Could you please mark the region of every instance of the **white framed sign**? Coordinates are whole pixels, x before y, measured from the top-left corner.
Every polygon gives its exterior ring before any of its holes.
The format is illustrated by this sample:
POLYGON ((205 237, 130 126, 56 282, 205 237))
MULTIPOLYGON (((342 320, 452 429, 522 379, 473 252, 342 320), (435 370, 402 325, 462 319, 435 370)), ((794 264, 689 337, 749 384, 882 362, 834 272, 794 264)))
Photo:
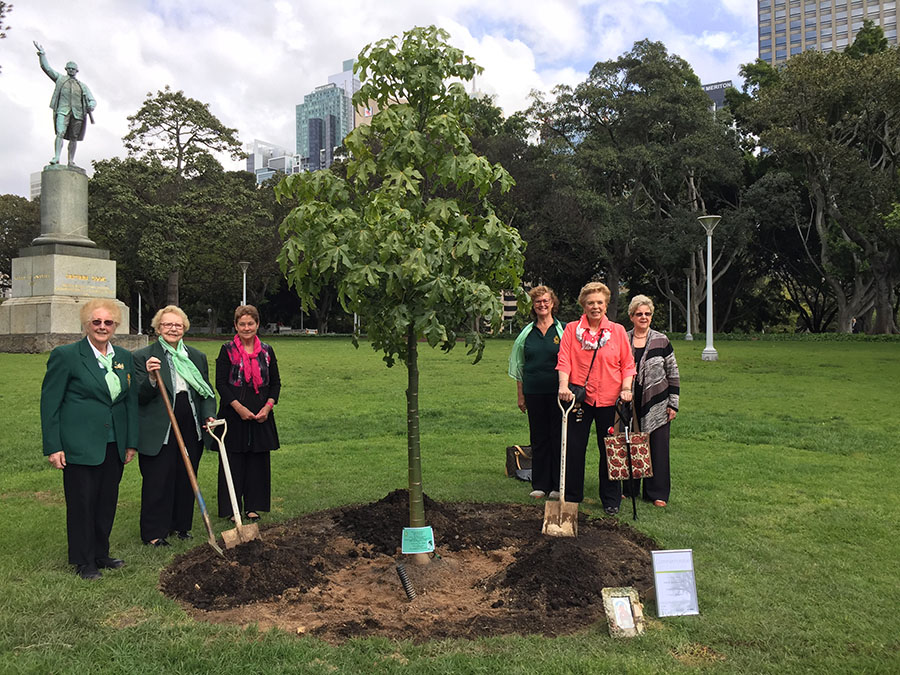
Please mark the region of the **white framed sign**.
POLYGON ((699 614, 692 549, 682 549, 680 550, 665 550, 651 551, 655 588, 657 611, 658 617, 699 614))

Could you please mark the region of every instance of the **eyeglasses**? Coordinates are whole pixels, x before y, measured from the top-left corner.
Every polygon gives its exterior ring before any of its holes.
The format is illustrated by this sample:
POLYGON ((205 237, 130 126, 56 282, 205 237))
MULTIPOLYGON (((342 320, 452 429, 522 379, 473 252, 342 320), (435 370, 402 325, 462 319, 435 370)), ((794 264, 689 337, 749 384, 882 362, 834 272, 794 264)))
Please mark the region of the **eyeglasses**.
POLYGON ((180 323, 165 322, 159 324, 161 328, 168 330, 170 329, 181 330, 184 328, 184 325, 180 323))
POLYGON ((552 304, 552 301, 548 300, 538 300, 533 302, 533 305, 537 306, 540 305, 548 305, 552 304))
POLYGON ((118 324, 113 320, 109 320, 93 319, 91 322, 92 325, 97 327, 101 326, 112 327, 118 324))
POLYGON ((633 316, 638 317, 652 317, 653 313, 651 312, 635 312, 633 316))

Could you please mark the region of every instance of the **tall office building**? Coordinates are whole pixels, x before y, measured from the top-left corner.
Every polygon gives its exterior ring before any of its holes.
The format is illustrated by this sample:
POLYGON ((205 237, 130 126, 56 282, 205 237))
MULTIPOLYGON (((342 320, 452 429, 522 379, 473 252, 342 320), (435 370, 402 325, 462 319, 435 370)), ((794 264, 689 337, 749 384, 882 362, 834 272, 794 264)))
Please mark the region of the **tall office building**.
POLYGON ((344 61, 342 72, 328 77, 328 83, 317 88, 312 92, 304 96, 304 103, 296 105, 296 149, 305 170, 316 170, 329 167, 333 160, 334 149, 340 145, 346 135, 354 128, 356 123, 355 112, 352 102, 352 96, 360 88, 360 82, 352 73, 354 59, 344 61))
POLYGON ((889 44, 897 44, 896 0, 758 0, 758 51, 760 59, 774 65, 782 63, 792 56, 806 50, 815 49, 823 52, 842 51, 852 42, 866 19, 881 27, 889 44))

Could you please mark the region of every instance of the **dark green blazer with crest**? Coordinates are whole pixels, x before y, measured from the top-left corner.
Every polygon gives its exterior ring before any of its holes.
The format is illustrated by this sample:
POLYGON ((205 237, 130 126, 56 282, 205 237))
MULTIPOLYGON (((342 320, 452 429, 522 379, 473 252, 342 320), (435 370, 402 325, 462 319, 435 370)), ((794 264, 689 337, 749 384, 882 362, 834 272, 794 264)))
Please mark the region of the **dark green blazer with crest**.
MULTIPOLYGON (((169 395, 170 402, 174 405, 174 398, 172 370, 164 349, 157 339, 146 347, 133 352, 138 393, 140 432, 137 448, 140 454, 154 456, 159 453, 169 431, 170 421, 163 401, 156 386, 151 385, 146 367, 146 360, 152 356, 158 358, 161 364, 159 373, 169 395)), ((206 399, 189 385, 188 391, 201 427, 207 419, 216 415, 216 407, 215 396, 206 399)), ((209 384, 207 356, 202 352, 185 344, 189 358, 198 369, 206 383, 209 384)), ((196 437, 196 429, 180 429, 183 438, 196 437)), ((203 431, 204 445, 209 446, 212 439, 203 431)))
POLYGON ((112 425, 120 457, 124 461, 127 448, 138 448, 138 403, 132 354, 126 349, 114 346, 113 368, 121 383, 121 390, 115 401, 111 399, 105 377, 106 371, 101 367, 86 337, 78 342, 58 347, 51 352, 42 386, 40 406, 44 456, 64 450, 67 463, 94 466, 100 465, 105 460, 107 440, 112 425))

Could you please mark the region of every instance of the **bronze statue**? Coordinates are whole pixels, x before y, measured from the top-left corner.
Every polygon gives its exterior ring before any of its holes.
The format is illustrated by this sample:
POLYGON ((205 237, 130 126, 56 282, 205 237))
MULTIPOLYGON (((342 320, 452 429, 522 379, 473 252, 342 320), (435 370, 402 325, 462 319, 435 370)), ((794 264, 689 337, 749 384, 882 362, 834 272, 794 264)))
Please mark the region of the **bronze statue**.
POLYGON ((84 139, 87 116, 93 124, 92 112, 96 106, 96 102, 87 86, 75 77, 79 69, 74 61, 70 61, 65 65, 66 74, 57 73, 49 66, 43 47, 35 41, 41 68, 56 84, 49 106, 54 110, 55 144, 55 154, 50 164, 59 164, 63 140, 68 140, 68 165, 73 167, 77 142, 84 139))

